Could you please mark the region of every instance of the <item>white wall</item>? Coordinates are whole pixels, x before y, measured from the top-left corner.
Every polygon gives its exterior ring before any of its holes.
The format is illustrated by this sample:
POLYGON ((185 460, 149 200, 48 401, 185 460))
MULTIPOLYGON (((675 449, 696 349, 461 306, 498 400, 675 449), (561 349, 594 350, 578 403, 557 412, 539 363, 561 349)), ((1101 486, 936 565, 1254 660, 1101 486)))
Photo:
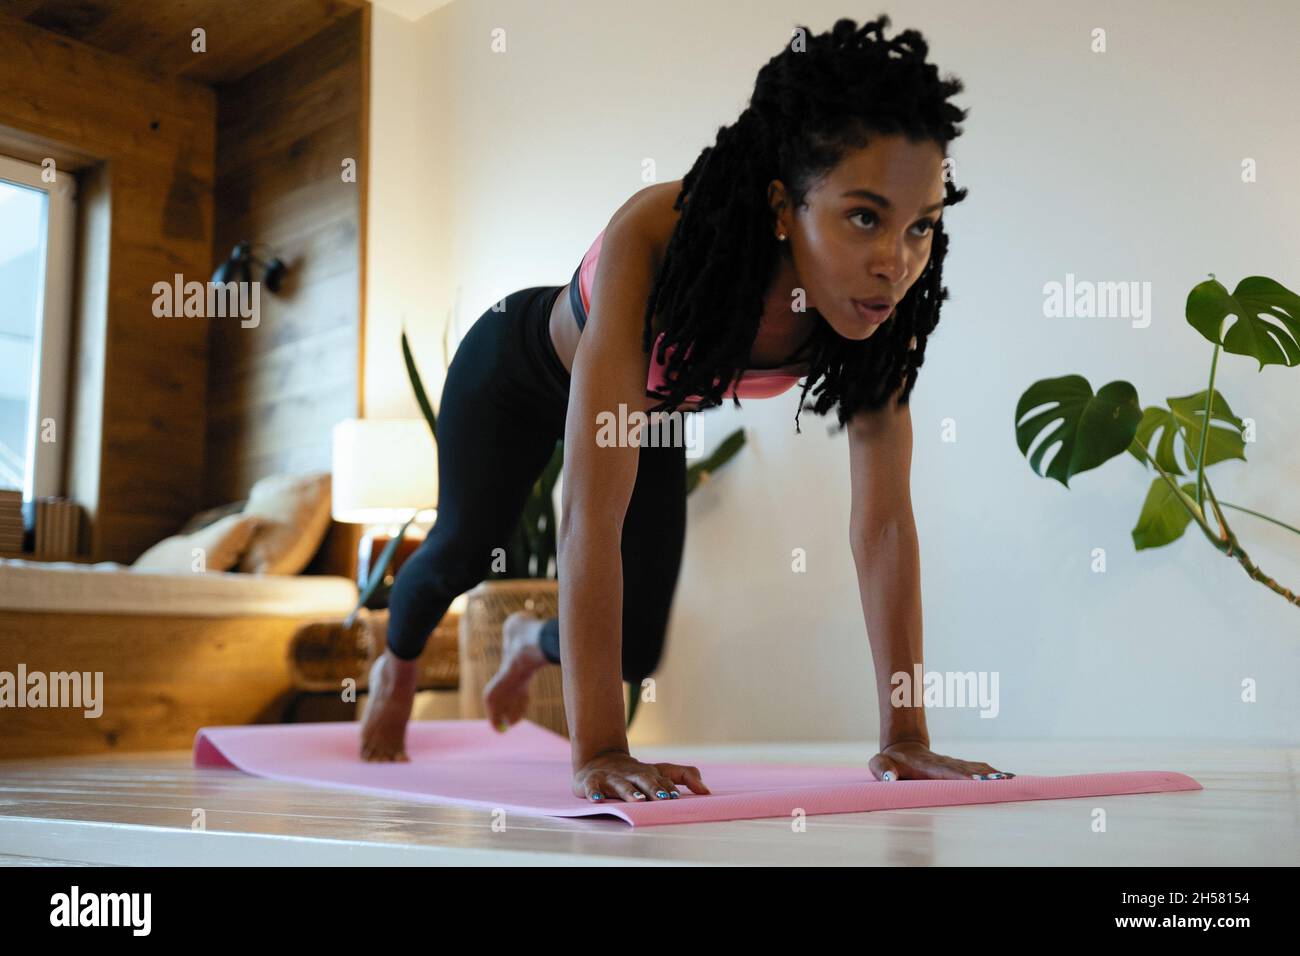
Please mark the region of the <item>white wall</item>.
MULTIPOLYGON (((1097 387, 1117 377, 1134 382, 1145 405, 1205 388, 1211 349, 1182 319, 1185 294, 1211 271, 1229 286, 1255 273, 1300 290, 1300 194, 1295 187, 1298 6, 1282 0, 1229 9, 1210 1, 1066 4, 893 2, 891 32, 920 28, 941 68, 965 81, 966 132, 952 148, 968 200, 945 215, 952 241, 944 279, 951 293, 913 395, 913 498, 922 548, 926 669, 999 672, 1000 716, 932 708, 928 724, 936 747, 955 737, 1168 737, 1296 740, 1299 723, 1300 610, 1260 586, 1191 531, 1173 547, 1136 553, 1129 538, 1150 479, 1127 459, 1077 477, 1070 491, 1034 475, 1014 444, 1013 412, 1020 393, 1034 380, 1077 371, 1097 387), (1044 318, 1042 286, 1071 272, 1081 280, 1151 282, 1155 319, 1143 330, 1124 319, 1044 318), (1240 182, 1242 158, 1258 160, 1258 183, 1240 182), (1108 53, 1090 52, 1090 30, 1108 31, 1108 53), (1242 680, 1258 681, 1258 703, 1240 702, 1242 680), (1092 572, 1092 549, 1106 548, 1107 573, 1092 572), (955 420, 957 442, 941 441, 943 420, 955 420)), ((441 373, 440 332, 450 318, 459 333, 495 299, 522 286, 563 283, 614 210, 642 184, 642 161, 655 160, 658 181, 681 177, 704 146, 744 108, 758 67, 778 51, 796 22, 821 32, 847 11, 832 0, 735 4, 664 0, 654 5, 571 0, 561 4, 458 0, 414 22, 375 10, 366 413, 414 415, 396 349, 396 314, 406 311, 422 367, 441 373), (491 30, 506 30, 507 53, 491 53, 491 30)), ((690 501, 687 549, 655 705, 643 705, 632 741, 875 738, 875 685, 847 536, 849 489, 846 436, 827 437, 833 417, 802 416, 803 435, 793 434, 797 393, 708 412, 704 422, 712 441, 743 425, 749 447, 690 501), (794 547, 807 549, 809 573, 790 572, 794 547)), ((1216 383, 1238 415, 1257 420, 1258 442, 1212 472, 1219 495, 1300 526, 1300 372, 1223 354, 1216 383)), ((1256 561, 1281 582, 1300 589, 1300 536, 1239 514, 1229 518, 1256 561)))
MULTIPOLYGON (((364 336, 363 407, 368 417, 420 417, 410 392, 400 350, 400 331, 404 321, 418 362, 431 378, 443 367, 441 353, 435 353, 445 321, 443 290, 453 274, 450 258, 451 212, 445 200, 455 169, 439 145, 439 118, 446 96, 437 58, 429 52, 437 44, 434 15, 414 22, 377 5, 372 11, 370 137, 367 239, 366 324, 364 336)), ((429 388, 441 387, 438 377, 429 388)))

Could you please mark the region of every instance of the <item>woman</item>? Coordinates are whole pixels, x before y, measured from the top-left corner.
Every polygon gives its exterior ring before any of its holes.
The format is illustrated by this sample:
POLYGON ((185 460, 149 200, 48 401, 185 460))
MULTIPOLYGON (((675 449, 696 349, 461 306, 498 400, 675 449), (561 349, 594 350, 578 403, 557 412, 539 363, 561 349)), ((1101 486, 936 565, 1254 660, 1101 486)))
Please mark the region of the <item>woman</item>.
POLYGON ((501 730, 523 716, 530 676, 545 663, 560 661, 572 747, 573 793, 589 799, 674 799, 681 784, 702 795, 709 790, 695 767, 637 761, 627 750, 621 680, 637 684, 658 665, 681 557, 685 518, 685 448, 598 441, 597 416, 624 410, 694 411, 743 397, 771 397, 805 378, 800 403, 821 416, 835 408, 840 427, 849 429, 853 501, 849 524, 878 685, 881 748, 868 765, 879 780, 1007 778, 990 766, 931 752, 923 707, 891 705, 891 674, 911 672, 922 656, 918 550, 909 494, 911 427, 907 402, 946 293, 940 281, 947 242, 939 214, 966 196, 944 177, 946 150, 966 113, 946 101, 963 85, 939 77, 916 30, 886 41, 884 15, 861 27, 843 18, 825 35, 796 30, 794 42, 760 69, 749 107, 703 151, 683 180, 641 189, 615 213, 566 286, 520 289, 476 320, 449 366, 438 422, 441 509, 433 530, 398 575, 391 595, 388 649, 373 666, 361 747, 364 760, 405 760, 404 735, 415 687, 415 657, 452 600, 482 580, 516 524, 527 494, 561 436, 564 440, 559 617, 546 620, 515 613, 505 623, 502 667, 484 693, 489 719, 501 730))

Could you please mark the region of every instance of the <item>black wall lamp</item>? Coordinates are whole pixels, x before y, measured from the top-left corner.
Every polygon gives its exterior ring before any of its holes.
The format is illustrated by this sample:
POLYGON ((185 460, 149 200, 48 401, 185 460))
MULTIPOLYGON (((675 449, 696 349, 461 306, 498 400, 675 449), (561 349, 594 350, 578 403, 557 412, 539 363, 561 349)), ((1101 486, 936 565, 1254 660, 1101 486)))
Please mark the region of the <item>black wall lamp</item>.
POLYGON ((263 269, 262 283, 273 293, 279 293, 287 268, 280 258, 272 257, 267 263, 253 256, 253 244, 248 241, 242 241, 235 246, 227 260, 219 265, 213 275, 212 282, 217 283, 227 283, 232 281, 251 282, 252 265, 256 264, 263 269))

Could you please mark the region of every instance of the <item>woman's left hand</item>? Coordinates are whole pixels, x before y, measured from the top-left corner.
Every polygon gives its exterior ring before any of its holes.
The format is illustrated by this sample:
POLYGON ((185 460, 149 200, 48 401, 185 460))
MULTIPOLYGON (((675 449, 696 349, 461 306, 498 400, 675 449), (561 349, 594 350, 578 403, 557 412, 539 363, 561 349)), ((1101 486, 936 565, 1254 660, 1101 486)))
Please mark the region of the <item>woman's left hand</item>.
POLYGON ((869 761, 869 768, 878 781, 908 779, 1011 779, 1015 774, 998 771, 987 763, 968 761, 935 753, 926 745, 918 741, 904 741, 888 746, 869 761))

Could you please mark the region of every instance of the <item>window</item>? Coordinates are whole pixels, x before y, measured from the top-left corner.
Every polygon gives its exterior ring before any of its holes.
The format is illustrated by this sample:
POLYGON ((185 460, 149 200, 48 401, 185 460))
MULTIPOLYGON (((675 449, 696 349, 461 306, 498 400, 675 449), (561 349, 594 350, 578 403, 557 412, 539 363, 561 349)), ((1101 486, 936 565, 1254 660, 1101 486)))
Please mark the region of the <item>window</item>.
POLYGON ((65 414, 73 272, 75 177, 50 165, 41 166, 0 156, 0 488, 20 488, 25 499, 62 493, 63 450, 69 439, 65 414))

